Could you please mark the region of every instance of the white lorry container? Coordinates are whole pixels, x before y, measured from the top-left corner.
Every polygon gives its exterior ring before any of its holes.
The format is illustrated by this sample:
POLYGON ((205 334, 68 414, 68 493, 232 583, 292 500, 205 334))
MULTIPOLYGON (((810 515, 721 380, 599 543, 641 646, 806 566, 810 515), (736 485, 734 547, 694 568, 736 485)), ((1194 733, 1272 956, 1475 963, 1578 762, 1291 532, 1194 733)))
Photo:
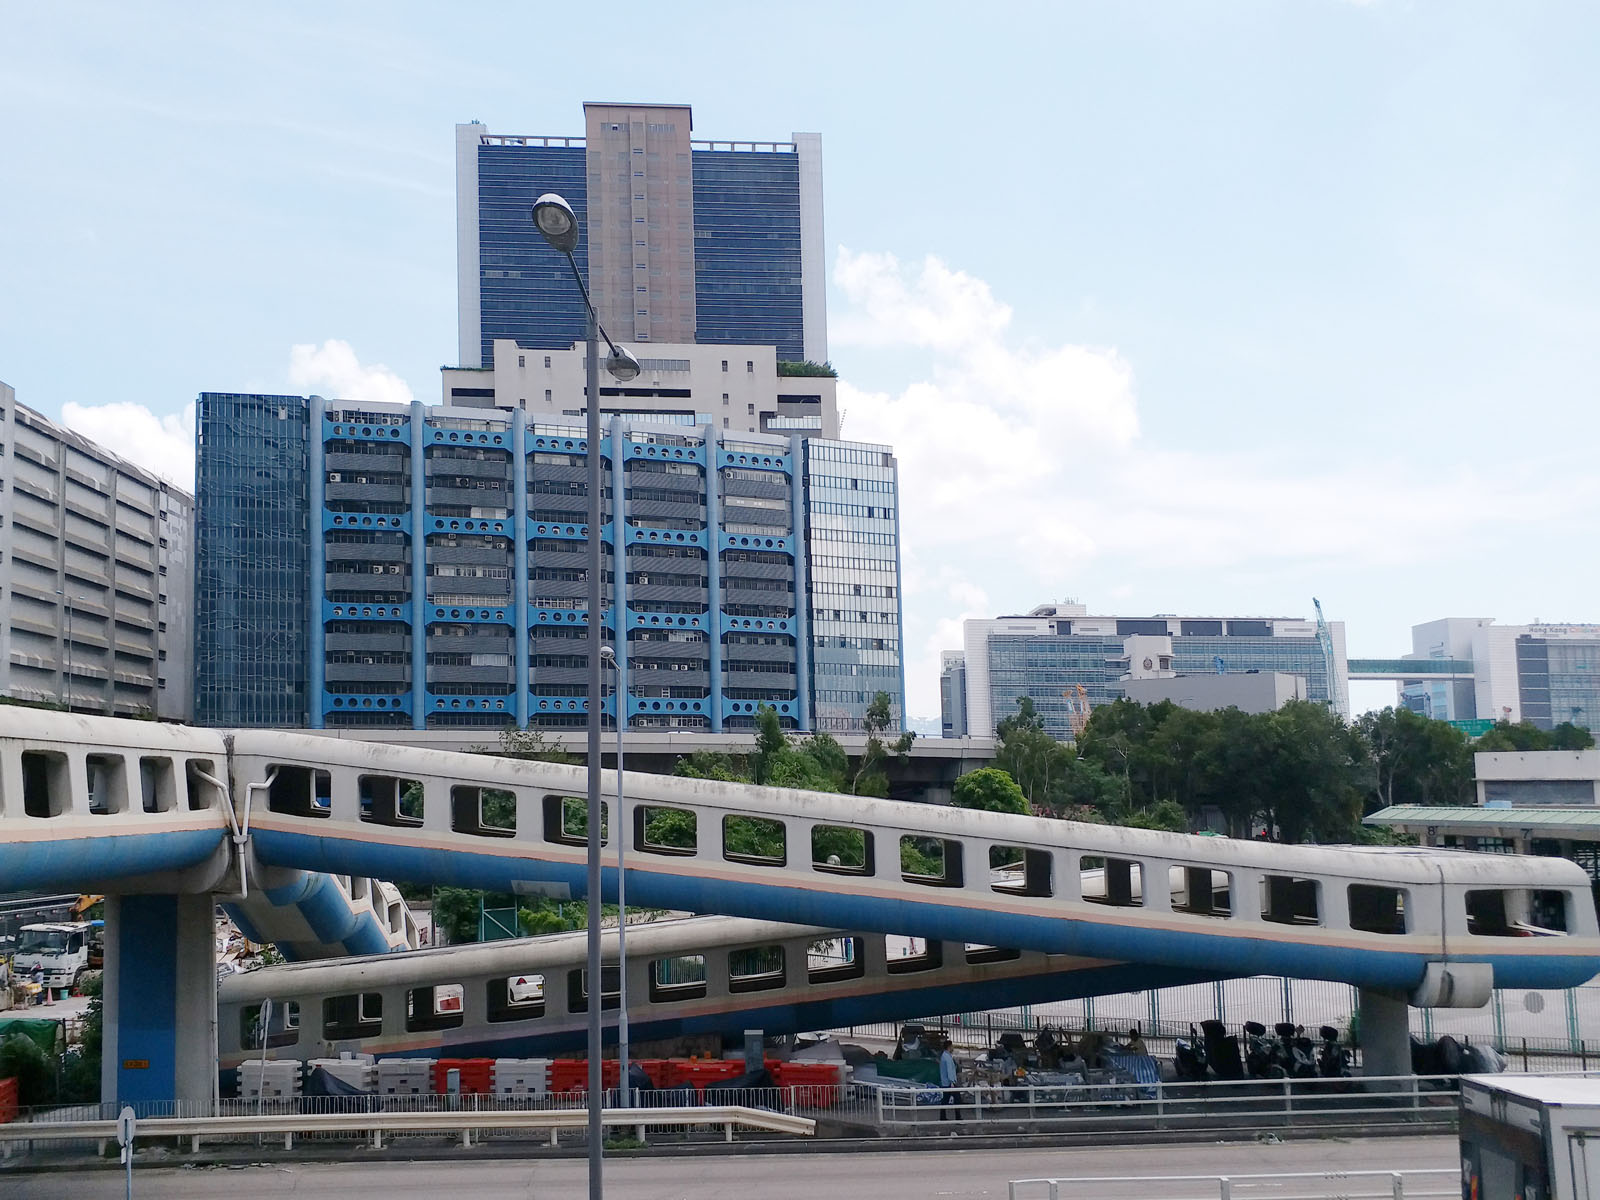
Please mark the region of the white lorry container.
POLYGON ((1573 1076, 1486 1075, 1461 1078, 1460 1152, 1464 1200, 1600 1200, 1600 1080, 1573 1076))

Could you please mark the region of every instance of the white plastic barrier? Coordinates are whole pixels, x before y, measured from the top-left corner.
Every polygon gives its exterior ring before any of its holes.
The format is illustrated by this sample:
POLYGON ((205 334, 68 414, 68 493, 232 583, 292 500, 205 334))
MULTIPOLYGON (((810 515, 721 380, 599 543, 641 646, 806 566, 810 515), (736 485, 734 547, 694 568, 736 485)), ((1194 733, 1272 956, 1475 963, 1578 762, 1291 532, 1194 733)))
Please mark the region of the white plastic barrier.
POLYGON ((268 1060, 252 1059, 242 1062, 240 1069, 240 1095, 246 1099, 281 1099, 301 1096, 302 1087, 302 1065, 299 1060, 289 1059, 268 1060))
POLYGON ((548 1092, 550 1060, 543 1058, 499 1058, 494 1061, 492 1086, 494 1094, 505 1096, 544 1096, 548 1092))
POLYGON ((412 1095, 429 1094, 433 1092, 433 1060, 417 1058, 405 1059, 384 1059, 377 1062, 377 1091, 384 1095, 412 1095))
POLYGON ((377 1089, 377 1070, 372 1056, 346 1054, 336 1059, 321 1058, 309 1060, 306 1064, 307 1073, 320 1067, 339 1080, 368 1094, 377 1089))

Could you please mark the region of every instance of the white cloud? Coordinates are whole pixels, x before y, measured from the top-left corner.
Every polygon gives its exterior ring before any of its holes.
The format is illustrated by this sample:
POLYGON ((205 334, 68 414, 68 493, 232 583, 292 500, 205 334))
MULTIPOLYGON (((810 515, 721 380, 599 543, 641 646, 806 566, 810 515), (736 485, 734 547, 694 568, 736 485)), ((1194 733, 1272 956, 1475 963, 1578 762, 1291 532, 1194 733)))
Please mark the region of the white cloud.
POLYGON ((158 416, 145 406, 129 402, 118 402, 102 405, 85 405, 69 402, 62 406, 62 423, 124 458, 188 490, 193 491, 195 456, 195 405, 191 401, 180 413, 158 416))
POLYGON ((291 388, 324 395, 328 398, 360 402, 384 402, 411 403, 414 397, 408 384, 387 366, 380 364, 362 366, 349 342, 330 338, 319 347, 311 344, 296 344, 290 351, 289 381, 291 388))
POLYGON ((1297 429, 1287 450, 1266 442, 1227 454, 1168 448, 1141 436, 1133 368, 1113 347, 1023 344, 1010 333, 1011 310, 982 282, 931 257, 911 266, 889 255, 840 249, 833 276, 846 302, 834 312, 829 334, 836 345, 913 350, 923 373, 893 394, 839 385, 845 438, 892 445, 899 462, 908 713, 922 717, 936 712, 939 651, 960 647, 962 619, 997 616, 1070 594, 1103 611, 1136 594, 1129 577, 1162 594, 1205 578, 1221 603, 1247 604, 1262 580, 1330 578, 1368 569, 1402 576, 1515 536, 1518 513, 1540 512, 1552 521, 1594 513, 1600 484, 1582 469, 1553 470, 1549 463, 1498 463, 1482 472, 1469 463, 1433 463, 1423 472, 1398 447, 1392 460, 1373 453, 1353 462, 1310 458, 1297 429), (1473 521, 1439 519, 1449 513, 1474 513, 1473 521))

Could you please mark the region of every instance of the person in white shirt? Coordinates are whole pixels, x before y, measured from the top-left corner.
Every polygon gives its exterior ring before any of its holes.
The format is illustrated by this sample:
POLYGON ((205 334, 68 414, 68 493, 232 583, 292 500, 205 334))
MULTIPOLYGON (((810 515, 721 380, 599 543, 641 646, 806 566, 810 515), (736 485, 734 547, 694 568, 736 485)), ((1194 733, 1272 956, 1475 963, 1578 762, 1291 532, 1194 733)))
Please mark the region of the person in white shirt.
MULTIPOLYGON (((952 1052, 952 1043, 948 1038, 943 1041, 939 1062, 940 1087, 944 1090, 940 1118, 941 1122, 947 1118, 947 1110, 954 1109, 958 1102, 958 1095, 954 1090, 958 1080, 958 1068, 952 1052)), ((951 1119, 959 1120, 959 1110, 949 1114, 951 1119)))

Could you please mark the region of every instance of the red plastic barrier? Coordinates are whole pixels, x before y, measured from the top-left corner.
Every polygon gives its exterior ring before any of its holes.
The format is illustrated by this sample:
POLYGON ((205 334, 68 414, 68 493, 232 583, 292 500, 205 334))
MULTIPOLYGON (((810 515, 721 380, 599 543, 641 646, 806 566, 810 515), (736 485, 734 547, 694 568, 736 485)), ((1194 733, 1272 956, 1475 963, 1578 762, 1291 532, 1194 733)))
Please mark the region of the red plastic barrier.
POLYGON ((814 1107, 827 1107, 837 1103, 842 1070, 838 1064, 784 1062, 769 1064, 768 1068, 778 1086, 795 1088, 794 1103, 814 1107))
POLYGON ((14 1078, 0 1079, 0 1123, 8 1123, 15 1120, 18 1114, 19 1100, 18 1081, 14 1078))
POLYGON ((703 1091, 707 1084, 729 1080, 746 1073, 744 1060, 672 1060, 677 1068, 678 1084, 689 1084, 699 1091, 703 1091))
MULTIPOLYGON (((556 1093, 585 1092, 588 1088, 588 1060, 568 1059, 552 1060, 549 1075, 549 1092, 556 1093)), ((615 1059, 606 1059, 601 1063, 602 1086, 607 1089, 620 1087, 620 1065, 615 1059)))
POLYGON ((448 1089, 448 1072, 453 1069, 460 1071, 460 1094, 488 1094, 492 1092, 493 1060, 488 1058, 460 1059, 441 1058, 434 1063, 433 1083, 437 1094, 446 1094, 448 1089))

